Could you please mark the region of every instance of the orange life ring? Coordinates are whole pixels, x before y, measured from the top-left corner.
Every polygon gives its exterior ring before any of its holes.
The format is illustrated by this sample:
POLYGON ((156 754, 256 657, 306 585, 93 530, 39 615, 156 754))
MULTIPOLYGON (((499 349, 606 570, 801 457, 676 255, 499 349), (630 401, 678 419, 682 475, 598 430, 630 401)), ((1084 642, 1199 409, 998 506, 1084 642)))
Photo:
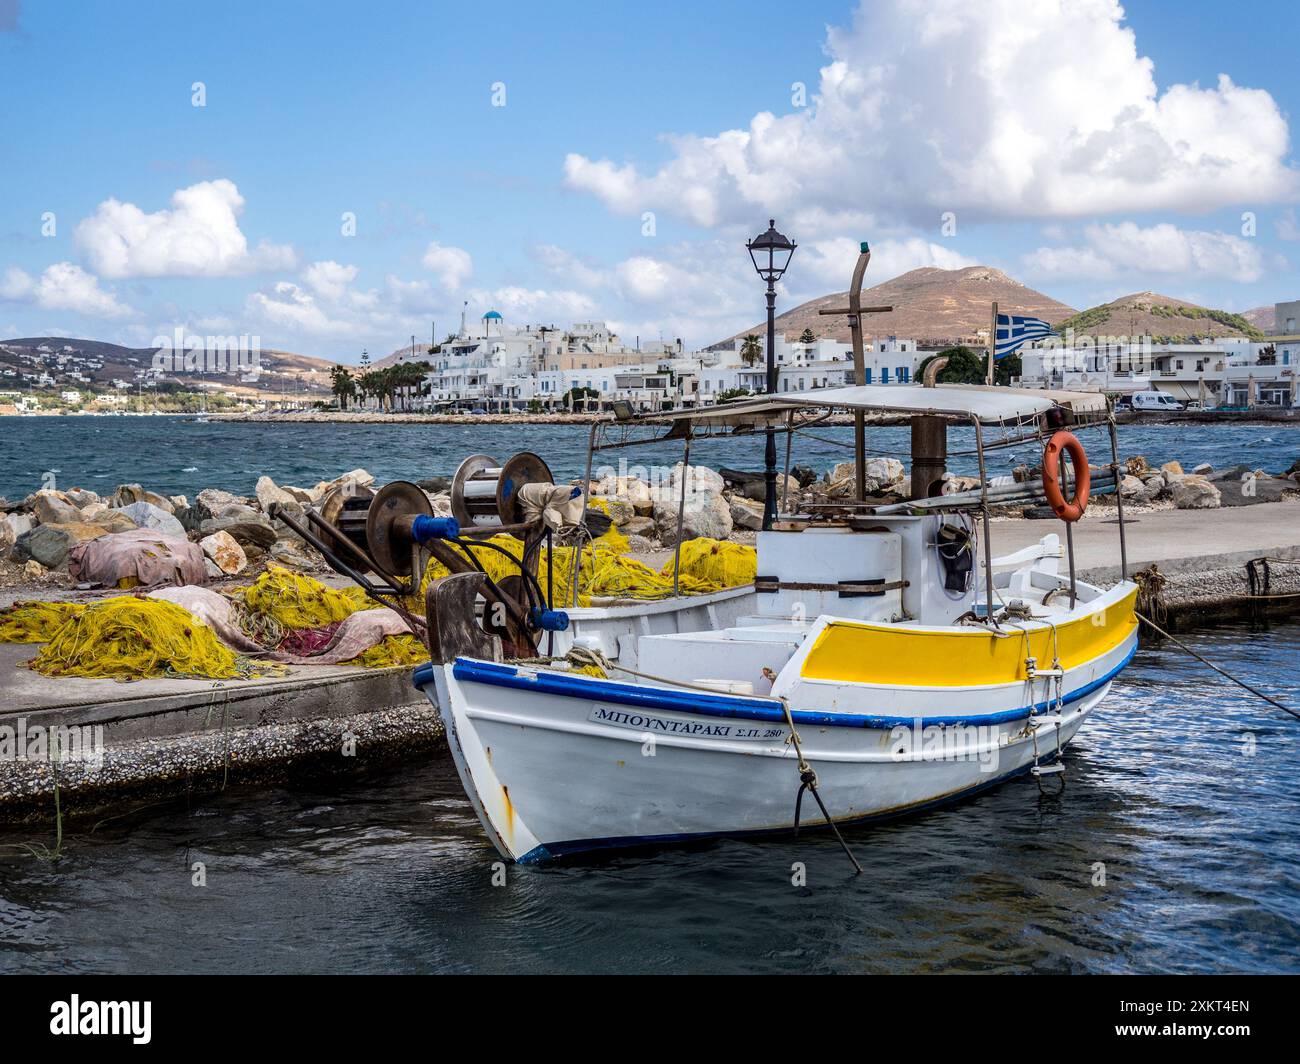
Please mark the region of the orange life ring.
POLYGON ((1090 474, 1088 462, 1083 446, 1073 434, 1063 429, 1054 433, 1045 447, 1042 469, 1042 481, 1048 503, 1057 516, 1068 522, 1075 522, 1082 516, 1088 503, 1090 484, 1090 474), (1069 454, 1072 462, 1075 483, 1073 498, 1066 500, 1061 487, 1061 456, 1063 451, 1069 454))

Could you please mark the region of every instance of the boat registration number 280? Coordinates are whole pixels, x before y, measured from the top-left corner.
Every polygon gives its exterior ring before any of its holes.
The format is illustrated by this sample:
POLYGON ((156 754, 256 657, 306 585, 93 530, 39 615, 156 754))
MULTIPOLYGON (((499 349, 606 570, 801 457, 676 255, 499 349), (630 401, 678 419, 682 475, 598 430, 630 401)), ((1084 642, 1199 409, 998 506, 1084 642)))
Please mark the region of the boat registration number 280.
POLYGON ((778 725, 702 721, 659 716, 617 707, 596 706, 589 715, 589 721, 633 730, 651 735, 674 735, 735 740, 784 740, 785 728, 778 725))

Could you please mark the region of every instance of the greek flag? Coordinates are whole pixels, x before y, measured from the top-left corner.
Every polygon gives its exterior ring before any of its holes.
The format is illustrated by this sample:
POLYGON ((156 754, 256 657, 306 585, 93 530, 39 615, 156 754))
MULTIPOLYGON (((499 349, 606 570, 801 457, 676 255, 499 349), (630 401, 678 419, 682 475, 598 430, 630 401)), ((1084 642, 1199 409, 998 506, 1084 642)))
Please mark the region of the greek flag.
POLYGON ((1050 334, 1053 328, 1044 320, 1032 317, 999 313, 997 317, 995 352, 995 359, 1000 359, 1012 355, 1028 342, 1040 339, 1050 334))

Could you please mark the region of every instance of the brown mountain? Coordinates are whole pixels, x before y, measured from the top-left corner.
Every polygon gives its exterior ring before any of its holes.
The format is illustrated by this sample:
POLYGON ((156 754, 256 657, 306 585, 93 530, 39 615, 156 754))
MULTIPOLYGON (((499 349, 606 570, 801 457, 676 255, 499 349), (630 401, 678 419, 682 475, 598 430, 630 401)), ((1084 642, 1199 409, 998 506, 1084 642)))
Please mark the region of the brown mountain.
MULTIPOLYGON (((891 305, 893 312, 863 316, 864 333, 868 337, 894 336, 918 340, 924 348, 974 339, 982 331, 987 338, 992 301, 998 301, 1001 311, 1036 315, 1054 324, 1074 313, 1074 309, 1024 285, 991 266, 975 266, 952 270, 930 267, 915 269, 862 292, 862 306, 891 305)), ((807 302, 776 317, 777 331, 795 339, 806 327, 819 336, 847 342, 850 336, 846 317, 820 316, 820 309, 847 306, 847 292, 840 292, 807 302)), ((766 325, 756 325, 712 346, 731 347, 736 337, 754 333, 762 336, 766 325)))
POLYGON ((1105 304, 1087 309, 1060 323, 1061 330, 1071 328, 1078 334, 1117 336, 1151 336, 1154 342, 1190 342, 1198 339, 1228 336, 1258 339, 1263 334, 1243 316, 1220 310, 1202 307, 1183 300, 1150 292, 1142 292, 1124 296, 1105 304))
POLYGON ((1253 308, 1242 313, 1241 317, 1253 326, 1266 334, 1272 333, 1275 328, 1275 305, 1270 305, 1253 308))

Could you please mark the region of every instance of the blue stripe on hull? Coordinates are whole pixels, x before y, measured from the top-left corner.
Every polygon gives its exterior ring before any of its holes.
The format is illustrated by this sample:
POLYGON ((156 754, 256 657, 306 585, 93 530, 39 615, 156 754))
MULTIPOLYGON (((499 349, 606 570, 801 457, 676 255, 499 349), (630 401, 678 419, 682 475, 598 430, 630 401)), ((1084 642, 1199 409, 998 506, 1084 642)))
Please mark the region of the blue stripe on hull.
MULTIPOLYGON (((784 723, 785 717, 779 701, 767 697, 747 698, 574 677, 558 672, 521 673, 514 666, 457 658, 452 671, 457 680, 547 694, 708 716, 784 723)), ((914 724, 915 717, 877 714, 851 714, 791 709, 791 716, 798 725, 887 729, 914 724)), ((992 724, 1014 721, 1054 708, 1055 701, 1044 701, 1028 706, 989 713, 922 717, 925 725, 992 724)), ((1132 659, 1138 649, 1136 640, 1120 663, 1103 676, 1063 696, 1066 705, 1085 697, 1109 683, 1132 659)), ((423 664, 416 670, 414 681, 421 688, 432 682, 432 666, 423 664)))
MULTIPOLYGON (((585 839, 539 845, 517 859, 518 864, 535 864, 591 852, 649 847, 728 838, 738 839, 788 836, 793 834, 793 828, 783 827, 744 831, 672 834, 585 839)), ((1027 773, 1033 767, 1032 763, 964 790, 901 809, 836 820, 836 826, 851 827, 900 819, 962 801, 1027 773)), ((824 830, 829 826, 820 817, 801 826, 800 830, 824 830)))

